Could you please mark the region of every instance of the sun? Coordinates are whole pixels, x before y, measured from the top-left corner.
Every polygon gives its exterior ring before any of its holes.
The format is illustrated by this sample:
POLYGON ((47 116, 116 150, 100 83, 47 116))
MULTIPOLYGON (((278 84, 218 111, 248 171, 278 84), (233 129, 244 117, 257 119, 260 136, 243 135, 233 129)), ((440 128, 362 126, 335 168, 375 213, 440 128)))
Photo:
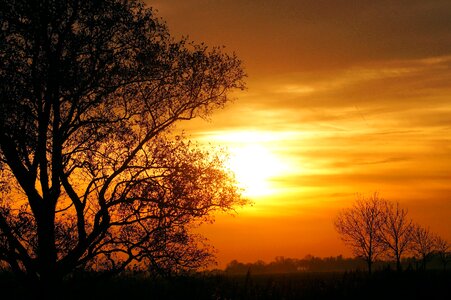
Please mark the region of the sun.
POLYGON ((239 184, 244 190, 244 195, 251 197, 265 196, 273 193, 274 189, 271 183, 271 179, 281 173, 283 166, 281 162, 276 155, 263 146, 258 144, 252 144, 250 145, 236 146, 230 149, 230 158, 228 162, 229 167, 234 173, 239 184))
POLYGON ((292 161, 287 153, 286 141, 292 138, 292 132, 282 132, 251 130, 232 130, 230 131, 206 131, 201 135, 200 140, 204 140, 225 147, 228 158, 225 162, 226 167, 234 173, 239 186, 243 189, 243 195, 249 198, 261 200, 267 196, 272 196, 279 193, 283 193, 284 186, 280 182, 285 178, 291 174, 297 174, 299 169, 296 161, 292 161))

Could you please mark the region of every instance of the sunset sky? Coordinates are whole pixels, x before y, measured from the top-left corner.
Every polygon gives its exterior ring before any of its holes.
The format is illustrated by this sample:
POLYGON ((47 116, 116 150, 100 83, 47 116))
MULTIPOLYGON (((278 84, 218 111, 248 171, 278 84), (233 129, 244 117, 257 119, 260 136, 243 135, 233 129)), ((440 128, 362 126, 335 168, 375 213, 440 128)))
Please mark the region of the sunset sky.
POLYGON ((167 23, 171 32, 177 37, 184 35, 197 42, 204 42, 210 46, 226 46, 225 52, 235 52, 243 61, 247 74, 248 90, 234 94, 235 101, 222 110, 214 113, 209 121, 197 120, 179 124, 195 140, 227 146, 232 156, 230 163, 241 183, 248 186, 247 196, 254 201, 254 205, 238 211, 236 216, 218 215, 215 223, 200 229, 216 248, 219 267, 223 267, 232 259, 249 262, 261 259, 268 261, 280 256, 301 258, 308 254, 325 256, 351 253, 341 242, 333 227, 333 219, 339 210, 349 206, 357 193, 368 195, 378 191, 383 198, 401 202, 413 219, 451 242, 451 0, 362 0, 358 1, 322 0, 183 0, 147 0, 167 23))

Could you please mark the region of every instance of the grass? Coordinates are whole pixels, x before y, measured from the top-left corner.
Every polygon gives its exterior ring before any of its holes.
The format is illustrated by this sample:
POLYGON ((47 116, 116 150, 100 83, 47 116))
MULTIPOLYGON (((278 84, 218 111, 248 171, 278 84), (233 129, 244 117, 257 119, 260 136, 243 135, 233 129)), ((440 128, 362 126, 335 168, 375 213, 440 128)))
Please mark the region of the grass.
MULTIPOLYGON (((71 280, 66 280, 61 286, 57 287, 57 293, 60 299, 80 299, 84 300, 93 299, 197 299, 308 299, 448 299, 451 295, 451 273, 437 271, 396 273, 391 271, 381 271, 369 276, 365 273, 361 272, 329 273, 331 272, 283 274, 253 275, 198 274, 191 276, 184 276, 167 279, 160 278, 152 279, 147 277, 126 275, 106 280, 97 280, 88 275, 80 276, 71 280)), ((1 298, 18 299, 32 299, 37 297, 31 291, 23 286, 8 274, 1 274, 0 279, 0 287, 3 293, 1 298)))

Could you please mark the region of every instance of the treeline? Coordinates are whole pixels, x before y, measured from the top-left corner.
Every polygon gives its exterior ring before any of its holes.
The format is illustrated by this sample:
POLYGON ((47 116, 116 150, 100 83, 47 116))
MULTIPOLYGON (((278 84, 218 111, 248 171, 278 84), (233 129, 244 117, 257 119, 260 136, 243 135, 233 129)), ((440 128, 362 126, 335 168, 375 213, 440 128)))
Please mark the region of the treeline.
POLYGON ((236 260, 231 261, 225 268, 225 272, 228 274, 245 274, 249 272, 253 274, 281 274, 286 273, 309 272, 338 271, 343 271, 353 269, 360 269, 365 267, 365 265, 360 259, 352 258, 345 258, 341 255, 334 257, 329 257, 323 258, 307 255, 304 259, 286 258, 282 256, 276 257, 275 260, 267 263, 261 260, 251 263, 243 263, 236 260))
POLYGON ((352 207, 346 208, 339 213, 334 224, 336 229, 344 243, 351 248, 356 257, 360 257, 366 262, 369 273, 371 273, 375 262, 379 260, 394 262, 397 270, 401 271, 403 267, 402 260, 407 257, 412 257, 416 262, 420 261, 420 268, 425 269, 433 257, 439 260, 445 270, 450 258, 450 244, 436 233, 432 232, 429 228, 415 222, 409 217, 407 209, 401 207, 399 203, 388 201, 381 198, 375 193, 370 197, 366 198, 359 195, 352 207))
MULTIPOLYGON (((308 272, 335 272, 358 271, 365 271, 367 266, 364 261, 359 257, 349 258, 341 255, 321 258, 312 255, 308 255, 301 259, 293 258, 287 258, 282 256, 276 257, 274 261, 266 262, 260 260, 250 263, 245 263, 234 260, 229 263, 223 271, 227 274, 233 275, 254 274, 288 274, 308 272)), ((423 270, 422 261, 414 256, 409 256, 401 260, 401 264, 405 270, 423 270)), ((374 270, 394 270, 396 267, 396 262, 391 260, 384 260, 380 259, 373 262, 373 266, 374 270)), ((431 255, 427 269, 434 269, 438 270, 443 268, 443 263, 439 255, 431 255)), ((448 253, 448 259, 451 258, 451 253, 448 253)))

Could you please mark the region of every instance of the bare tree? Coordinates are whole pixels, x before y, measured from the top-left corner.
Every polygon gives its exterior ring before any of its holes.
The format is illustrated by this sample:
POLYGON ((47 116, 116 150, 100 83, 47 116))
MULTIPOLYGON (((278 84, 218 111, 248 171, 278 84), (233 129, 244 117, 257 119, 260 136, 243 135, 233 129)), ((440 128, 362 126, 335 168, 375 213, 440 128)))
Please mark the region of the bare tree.
POLYGON ((447 265, 451 259, 451 249, 450 245, 446 240, 439 236, 437 236, 436 239, 436 253, 440 259, 442 263, 443 267, 443 270, 446 271, 447 265))
POLYGON ((40 281, 42 286, 53 287, 58 280, 76 268, 98 268, 116 272, 132 265, 148 264, 157 269, 194 267, 209 256, 197 247, 201 241, 188 232, 193 223, 203 220, 215 210, 230 210, 243 203, 239 192, 219 159, 197 150, 181 140, 172 143, 164 136, 175 122, 205 115, 229 102, 229 91, 244 88, 242 64, 234 55, 228 55, 216 48, 212 49, 183 40, 174 41, 163 23, 139 1, 107 0, 2 0, 0 14, 0 165, 3 181, 3 195, 0 205, 0 259, 17 272, 40 281))
POLYGON ((427 262, 435 250, 436 244, 437 239, 435 235, 430 232, 429 228, 425 228, 415 223, 412 230, 412 238, 411 249, 415 254, 421 258, 422 262, 422 267, 425 271, 427 262))
POLYGON ((406 209, 400 207, 398 202, 394 203, 386 201, 384 203, 384 217, 385 219, 382 225, 378 231, 378 239, 380 243, 384 245, 388 252, 388 255, 396 260, 396 268, 399 272, 402 270, 401 259, 403 255, 409 248, 412 241, 412 235, 413 227, 412 220, 408 218, 406 209))
POLYGON ((383 253, 384 248, 377 238, 379 230, 383 224, 384 220, 384 202, 376 193, 367 199, 360 195, 351 208, 344 209, 337 217, 335 221, 335 227, 341 238, 346 244, 351 247, 355 255, 364 258, 367 264, 369 273, 371 274, 373 263, 377 257, 383 253))

